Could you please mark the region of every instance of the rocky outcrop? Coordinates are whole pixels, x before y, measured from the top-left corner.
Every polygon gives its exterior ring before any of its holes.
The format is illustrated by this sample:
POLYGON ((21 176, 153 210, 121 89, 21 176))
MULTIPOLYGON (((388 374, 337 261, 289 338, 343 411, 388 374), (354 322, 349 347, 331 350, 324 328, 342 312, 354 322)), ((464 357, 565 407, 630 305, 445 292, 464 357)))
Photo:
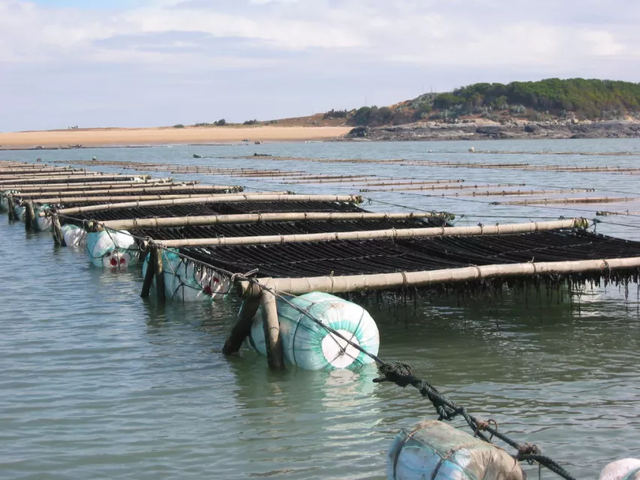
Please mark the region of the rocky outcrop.
POLYGON ((470 122, 452 123, 423 122, 394 126, 366 127, 356 127, 346 136, 345 140, 401 141, 420 140, 465 140, 488 139, 537 139, 598 138, 640 138, 640 123, 628 121, 609 121, 605 122, 576 123, 572 122, 514 122, 503 125, 496 124, 490 125, 470 122))

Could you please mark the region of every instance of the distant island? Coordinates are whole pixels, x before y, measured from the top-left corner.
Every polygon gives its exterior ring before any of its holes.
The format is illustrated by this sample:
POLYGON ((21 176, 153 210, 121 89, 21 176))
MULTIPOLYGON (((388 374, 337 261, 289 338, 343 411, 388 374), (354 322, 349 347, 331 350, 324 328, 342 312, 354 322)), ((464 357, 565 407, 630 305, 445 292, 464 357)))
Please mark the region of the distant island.
POLYGON ((560 79, 554 78, 534 82, 490 83, 478 83, 445 93, 430 93, 387 107, 366 106, 349 112, 333 110, 324 114, 324 118, 342 118, 346 123, 355 127, 346 137, 353 139, 397 140, 428 139, 517 138, 619 138, 640 137, 640 83, 591 79, 560 79))
POLYGON ((130 146, 176 144, 221 144, 233 142, 248 144, 289 141, 372 141, 509 139, 620 138, 640 138, 640 83, 590 79, 547 79, 535 82, 479 83, 442 93, 429 93, 389 106, 366 106, 350 110, 333 110, 308 116, 262 121, 255 119, 234 123, 221 119, 215 121, 150 128, 86 128, 70 127, 60 130, 0 133, 0 150, 53 148, 60 149, 106 146, 130 146))

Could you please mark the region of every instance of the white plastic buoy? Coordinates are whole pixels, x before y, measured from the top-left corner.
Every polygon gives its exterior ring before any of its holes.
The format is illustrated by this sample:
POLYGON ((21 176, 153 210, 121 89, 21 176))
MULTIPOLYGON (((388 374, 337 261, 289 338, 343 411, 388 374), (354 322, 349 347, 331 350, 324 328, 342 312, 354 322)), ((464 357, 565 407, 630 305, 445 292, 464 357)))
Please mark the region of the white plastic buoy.
POLYGON ((601 472, 598 480, 640 480, 640 459, 628 458, 609 463, 601 472))
POLYGON ((506 451, 496 446, 455 428, 448 424, 434 420, 419 423, 412 431, 402 430, 395 439, 388 454, 387 463, 387 479, 392 480, 410 480, 419 479, 442 480, 475 480, 479 479, 504 480, 525 480, 526 476, 518 462, 506 451))
POLYGON ((51 216, 40 216, 39 214, 50 207, 47 205, 41 205, 36 207, 35 211, 36 217, 36 224, 39 231, 51 231, 53 224, 51 216))
POLYGON ((472 153, 476 152, 475 151, 475 149, 476 148, 473 147, 469 148, 469 152, 472 153))
MULTIPOLYGON (((173 252, 164 250, 162 253, 165 294, 167 298, 187 302, 221 300, 229 293, 231 287, 230 278, 212 270, 200 267, 191 262, 186 261, 173 252)), ((149 255, 146 255, 143 266, 143 278, 148 267, 149 255)))
MULTIPOLYGON (((280 335, 286 362, 307 370, 318 370, 351 369, 374 362, 371 358, 358 350, 343 339, 310 320, 308 316, 301 313, 283 300, 277 299, 278 318, 280 325, 280 335)), ((344 337, 372 354, 377 355, 380 341, 377 325, 366 310, 356 304, 325 293, 313 292, 299 297, 291 297, 287 300, 297 307, 307 312, 319 321, 337 331, 344 337)), ((259 310, 253 323, 249 340, 250 345, 260 354, 266 355, 266 348, 262 315, 259 310)))
POLYGON ((134 238, 127 231, 119 231, 106 230, 99 232, 92 232, 87 235, 87 251, 93 264, 97 266, 108 268, 120 268, 124 269, 138 262, 138 248, 134 238))
POLYGON ((26 207, 18 205, 16 205, 14 209, 14 212, 17 219, 24 222, 25 220, 26 207))
POLYGON ((61 229, 66 247, 78 247, 86 245, 87 236, 87 232, 83 228, 73 225, 62 225, 61 229))

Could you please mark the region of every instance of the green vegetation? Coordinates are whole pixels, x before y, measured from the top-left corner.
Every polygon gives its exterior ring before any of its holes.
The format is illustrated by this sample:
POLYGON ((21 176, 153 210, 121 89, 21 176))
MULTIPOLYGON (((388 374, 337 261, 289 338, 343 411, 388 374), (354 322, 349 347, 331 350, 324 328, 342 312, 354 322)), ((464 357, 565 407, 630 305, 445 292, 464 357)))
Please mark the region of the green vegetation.
POLYGON ((561 79, 553 78, 534 82, 513 82, 508 84, 492 83, 479 83, 457 89, 452 92, 424 94, 412 100, 403 102, 393 107, 362 107, 351 112, 331 110, 324 115, 324 119, 345 118, 348 124, 360 126, 371 126, 408 123, 428 119, 455 123, 463 116, 478 116, 498 122, 507 122, 513 117, 539 121, 570 118, 597 120, 619 119, 629 115, 640 118, 640 83, 591 79, 561 79))
POLYGON ((260 122, 255 119, 251 120, 248 120, 243 123, 243 125, 256 125, 260 123, 260 122))
POLYGON ((184 128, 186 127, 182 124, 177 124, 172 127, 174 128, 184 128))
POLYGON ((530 109, 540 113, 550 113, 564 118, 571 112, 579 118, 604 119, 620 117, 628 113, 640 113, 640 84, 619 81, 574 79, 563 80, 555 78, 534 82, 513 82, 506 85, 497 83, 479 83, 458 89, 451 93, 443 93, 434 98, 433 107, 440 109, 461 108, 463 113, 484 113, 483 110, 503 110, 510 109, 511 113, 520 112, 525 109, 530 109))
POLYGON ((346 110, 336 110, 332 109, 324 114, 323 116, 323 120, 334 119, 338 119, 347 118, 349 114, 350 113, 346 110))

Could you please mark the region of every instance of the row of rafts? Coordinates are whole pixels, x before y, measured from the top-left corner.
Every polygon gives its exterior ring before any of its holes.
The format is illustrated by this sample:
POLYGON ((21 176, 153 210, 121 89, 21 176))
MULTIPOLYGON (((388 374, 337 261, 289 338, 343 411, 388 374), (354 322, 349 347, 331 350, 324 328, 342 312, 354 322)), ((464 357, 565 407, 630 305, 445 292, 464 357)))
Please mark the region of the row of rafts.
MULTIPOLYGON (((287 296, 276 300, 283 354, 288 363, 308 370, 356 369, 374 361, 351 344, 357 345, 377 356, 380 340, 377 325, 367 311, 358 305, 325 293, 314 292, 297 297, 287 296), (327 326, 338 332, 342 338, 334 335, 327 330, 327 326)), ((391 479, 474 479, 478 478, 519 480, 527 478, 518 461, 504 450, 441 422, 427 420, 410 431, 402 431, 393 443, 387 457, 387 476, 391 479)), ((124 269, 141 265, 145 274, 150 256, 142 254, 135 238, 127 231, 104 230, 90 233, 72 223, 61 226, 65 244, 69 247, 86 250, 93 264, 98 267, 124 269)), ((165 293, 168 298, 178 298, 183 301, 223 300, 232 287, 229 277, 186 260, 176 251, 162 250, 165 293)), ((603 480, 640 479, 640 461, 628 459, 608 465, 599 477, 603 480)), ((250 347, 262 355, 267 355, 267 342, 260 308, 255 316, 247 342, 250 347)), ((25 220, 25 206, 8 205, 6 197, 0 197, 0 211, 15 207, 15 218, 25 220)), ((40 216, 38 209, 34 218, 39 231, 52 231, 51 216, 40 216)))

